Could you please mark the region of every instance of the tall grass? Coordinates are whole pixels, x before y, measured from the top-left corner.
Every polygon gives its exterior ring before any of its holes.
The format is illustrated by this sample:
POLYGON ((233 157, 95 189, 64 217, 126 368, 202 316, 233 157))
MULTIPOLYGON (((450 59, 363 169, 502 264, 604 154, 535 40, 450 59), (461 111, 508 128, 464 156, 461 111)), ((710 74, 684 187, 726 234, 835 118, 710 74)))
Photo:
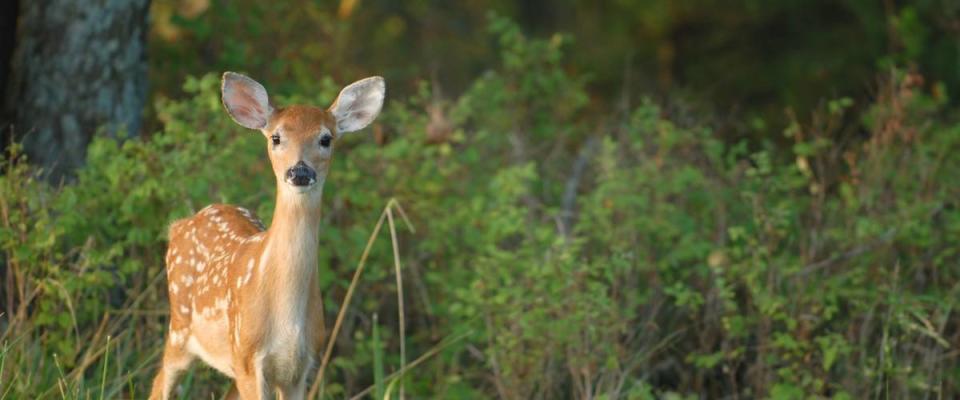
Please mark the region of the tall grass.
MULTIPOLYGON (((163 314, 163 312, 142 309, 142 302, 149 292, 143 291, 140 296, 127 299, 120 307, 105 314, 91 337, 91 345, 79 358, 80 362, 66 370, 55 353, 48 355, 43 350, 43 334, 31 328, 30 320, 10 320, 9 325, 20 327, 17 331, 10 329, 4 331, 4 335, 15 335, 12 341, 4 340, 0 353, 0 399, 25 397, 74 399, 130 397, 141 398, 148 389, 144 384, 135 385, 134 380, 143 382, 159 361, 159 350, 149 350, 162 348, 162 335, 148 340, 153 346, 136 348, 132 339, 137 333, 137 329, 129 325, 129 316, 144 314, 163 314), (19 366, 10 371, 9 365, 19 366)), ((315 382, 312 386, 309 398, 325 398, 322 392, 318 393, 345 316, 363 272, 369 253, 381 230, 384 220, 388 221, 391 243, 395 250, 395 273, 401 273, 396 228, 393 222, 393 211, 399 212, 407 227, 413 232, 413 227, 396 199, 389 199, 371 234, 361 257, 329 338, 315 382)), ((387 378, 383 377, 382 352, 379 348, 381 364, 372 377, 379 387, 390 386, 411 368, 420 364, 445 346, 441 345, 428 352, 412 364, 401 363, 396 372, 387 378)), ((192 370, 183 376, 178 384, 182 396, 191 397, 195 369, 203 363, 194 363, 192 370)), ((149 287, 161 287, 161 279, 155 278, 149 287)), ((402 286, 402 278, 396 277, 397 284, 402 286)), ((381 399, 386 391, 381 390, 381 399)))

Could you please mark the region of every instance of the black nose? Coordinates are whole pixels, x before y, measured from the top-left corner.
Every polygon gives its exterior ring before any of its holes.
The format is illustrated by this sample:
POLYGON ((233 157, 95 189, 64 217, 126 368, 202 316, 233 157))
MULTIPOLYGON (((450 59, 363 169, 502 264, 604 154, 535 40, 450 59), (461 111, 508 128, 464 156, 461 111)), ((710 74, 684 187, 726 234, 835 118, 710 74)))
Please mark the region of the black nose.
POLYGON ((286 171, 285 177, 287 181, 295 186, 307 186, 313 184, 316 180, 316 172, 302 161, 300 161, 294 166, 286 171))

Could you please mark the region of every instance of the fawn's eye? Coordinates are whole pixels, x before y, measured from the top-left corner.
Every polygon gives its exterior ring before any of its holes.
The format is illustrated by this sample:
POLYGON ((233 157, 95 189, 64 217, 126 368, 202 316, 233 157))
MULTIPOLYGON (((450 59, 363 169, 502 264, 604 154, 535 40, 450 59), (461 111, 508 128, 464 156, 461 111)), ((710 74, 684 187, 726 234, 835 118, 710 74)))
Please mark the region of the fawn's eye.
POLYGON ((329 147, 331 143, 331 136, 329 135, 322 135, 320 139, 320 146, 324 147, 325 148, 329 147))
POLYGON ((280 137, 278 134, 274 134, 271 138, 273 145, 279 145, 280 143, 280 137))

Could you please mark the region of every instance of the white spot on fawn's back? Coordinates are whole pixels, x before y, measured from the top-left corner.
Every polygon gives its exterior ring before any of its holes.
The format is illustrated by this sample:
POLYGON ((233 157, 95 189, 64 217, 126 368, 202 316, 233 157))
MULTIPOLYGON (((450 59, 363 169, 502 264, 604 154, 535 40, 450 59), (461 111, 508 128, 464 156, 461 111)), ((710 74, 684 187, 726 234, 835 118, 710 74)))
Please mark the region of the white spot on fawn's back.
POLYGON ((243 278, 243 284, 247 284, 250 280, 252 278, 254 266, 255 265, 254 261, 255 260, 251 258, 248 263, 247 267, 246 272, 243 278))

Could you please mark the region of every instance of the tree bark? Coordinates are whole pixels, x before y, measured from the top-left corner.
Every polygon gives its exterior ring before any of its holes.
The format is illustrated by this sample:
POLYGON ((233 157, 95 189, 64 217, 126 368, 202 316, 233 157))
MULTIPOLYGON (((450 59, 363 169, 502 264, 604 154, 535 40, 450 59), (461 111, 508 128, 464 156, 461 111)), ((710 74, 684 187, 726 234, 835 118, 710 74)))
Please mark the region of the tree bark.
POLYGON ((148 27, 149 0, 32 0, 21 2, 15 51, 7 91, 7 108, 14 121, 14 129, 22 139, 26 153, 33 164, 43 166, 52 180, 69 177, 76 168, 83 164, 87 146, 95 133, 102 128, 107 135, 115 136, 122 131, 131 136, 138 135, 147 92, 146 38, 148 27))
MULTIPOLYGON (((10 71, 11 61, 15 46, 16 29, 19 6, 19 0, 9 0, 5 2, 0 2, 0 96, 4 96, 7 94, 8 82, 11 76, 10 71)), ((5 149, 12 139, 10 125, 12 122, 11 109, 5 105, 5 97, 0 97, 0 149, 5 149)))

